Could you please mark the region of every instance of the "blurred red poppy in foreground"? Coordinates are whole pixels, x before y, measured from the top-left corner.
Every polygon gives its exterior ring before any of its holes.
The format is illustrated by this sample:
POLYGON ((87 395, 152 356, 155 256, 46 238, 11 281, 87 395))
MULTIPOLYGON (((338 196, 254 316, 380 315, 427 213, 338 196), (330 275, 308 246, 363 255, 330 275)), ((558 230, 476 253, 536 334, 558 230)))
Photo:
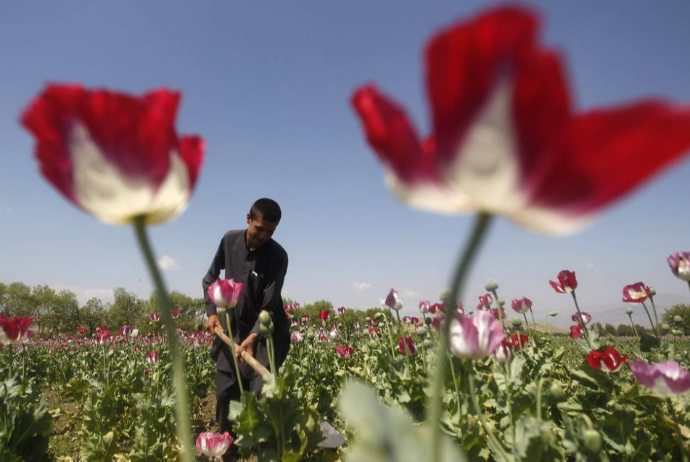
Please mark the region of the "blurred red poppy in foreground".
POLYGON ((145 216, 147 224, 162 223, 173 219, 186 208, 202 164, 204 148, 203 140, 196 136, 179 137, 174 126, 180 99, 180 93, 165 89, 159 89, 140 96, 134 96, 102 89, 88 90, 78 85, 48 85, 23 113, 21 122, 36 138, 35 153, 43 176, 70 201, 105 223, 114 224, 129 224, 138 216, 145 216))
POLYGON ((575 231, 605 207, 623 197, 650 177, 677 159, 690 148, 690 108, 673 106, 661 100, 647 100, 611 108, 599 108, 576 114, 571 103, 568 83, 559 54, 538 43, 538 17, 522 7, 499 7, 470 20, 458 23, 436 34, 427 46, 425 58, 427 91, 431 110, 431 135, 423 140, 400 105, 372 85, 361 86, 353 95, 352 103, 361 119, 368 142, 377 154, 386 171, 388 184, 399 198, 410 205, 437 212, 452 213, 485 212, 504 215, 521 226, 540 232, 562 233, 575 231))

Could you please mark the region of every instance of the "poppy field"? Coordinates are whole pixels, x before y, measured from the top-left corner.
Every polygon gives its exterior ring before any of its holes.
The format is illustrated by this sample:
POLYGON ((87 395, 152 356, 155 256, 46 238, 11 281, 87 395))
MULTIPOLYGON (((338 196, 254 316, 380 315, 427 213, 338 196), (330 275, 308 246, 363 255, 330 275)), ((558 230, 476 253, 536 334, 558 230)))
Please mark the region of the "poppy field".
MULTIPOLYGON (((495 281, 487 281, 487 289, 473 314, 458 314, 450 328, 449 350, 443 354, 449 371, 443 382, 440 440, 451 448, 442 458, 463 457, 471 460, 680 460, 686 455, 690 424, 686 391, 690 390, 688 339, 674 336, 627 338, 600 337, 587 313, 574 311, 571 335, 549 334, 519 316, 531 312, 529 298, 513 299, 509 322, 495 281)), ((292 347, 286 362, 259 400, 249 392, 230 408, 237 425, 235 439, 200 441, 205 433, 214 439, 212 407, 215 367, 208 353, 212 337, 207 332, 176 332, 187 365, 185 382, 192 398, 189 410, 200 456, 234 443, 247 458, 254 454, 261 460, 374 460, 390 439, 406 438, 415 443, 398 443, 388 460, 418 460, 426 454, 423 435, 428 411, 430 370, 437 359, 439 329, 446 324, 446 306, 442 303, 419 302, 419 317, 396 316, 403 303, 392 289, 378 313, 368 317, 344 307, 310 314, 294 302, 284 306, 292 322, 292 347), (321 422, 326 422, 345 438, 340 447, 323 448, 321 422)), ((27 339, 31 320, 3 318, 4 347, 0 352, 0 366, 6 379, 1 389, 3 396, 2 460, 15 460, 177 460, 181 446, 176 438, 170 350, 165 336, 139 335, 126 327, 115 333, 102 328, 91 338, 82 331, 54 340, 27 339)), ((578 287, 574 274, 561 274, 557 284, 578 287)), ((156 327, 159 319, 154 315, 148 320, 156 327)))
MULTIPOLYGON (((627 338, 607 336, 596 327, 597 313, 582 312, 576 295, 582 290, 574 271, 562 270, 543 286, 573 300, 569 333, 548 333, 534 321, 530 297, 503 299, 499 282, 488 278, 475 306, 463 305, 467 282, 493 223, 500 216, 529 231, 555 235, 574 233, 663 170, 680 161, 690 151, 690 108, 657 97, 580 111, 572 100, 568 73, 561 54, 541 41, 541 15, 525 7, 504 4, 457 21, 433 34, 425 47, 424 64, 431 129, 422 137, 404 107, 373 83, 354 87, 350 102, 368 145, 380 161, 393 194, 408 206, 437 213, 473 215, 470 230, 441 301, 406 301, 392 288, 374 312, 332 307, 315 312, 292 301, 282 306, 291 323, 291 347, 283 367, 266 376, 261 396, 246 392, 229 406, 235 434, 218 433, 214 414, 216 366, 209 354, 213 332, 180 330, 167 285, 152 248, 148 227, 169 222, 184 212, 200 179, 207 144, 201 135, 180 135, 175 126, 182 93, 164 87, 139 95, 69 83, 49 83, 24 109, 19 121, 36 143, 34 153, 43 176, 66 200, 107 225, 130 225, 159 300, 157 311, 146 316, 151 330, 138 332, 127 326, 99 326, 93 334, 81 326, 71 335, 33 335, 31 314, 0 313, 0 461, 47 460, 136 461, 215 460, 233 448, 245 459, 264 461, 489 461, 690 460, 690 342, 665 321, 654 300, 655 291, 641 281, 622 287, 622 300, 648 319, 649 329, 627 338), (418 316, 400 316, 412 306, 418 316)), ((231 279, 218 279, 209 292, 213 304, 232 311, 243 288, 231 279)), ((690 251, 668 255, 669 275, 690 288, 690 251)), ((273 315, 282 313, 278 304, 273 312, 257 313, 273 367, 273 315)))

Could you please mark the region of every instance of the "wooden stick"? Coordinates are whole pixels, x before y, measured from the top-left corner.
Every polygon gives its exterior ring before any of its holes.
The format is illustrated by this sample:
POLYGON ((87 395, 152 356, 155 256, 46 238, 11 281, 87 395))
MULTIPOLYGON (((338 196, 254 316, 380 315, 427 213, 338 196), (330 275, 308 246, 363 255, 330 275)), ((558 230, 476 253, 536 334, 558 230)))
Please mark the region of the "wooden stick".
MULTIPOLYGON (((268 370, 246 351, 242 351, 241 356, 244 361, 249 365, 258 373, 263 376, 269 376, 273 374, 268 370)), ((233 341, 227 336, 221 327, 216 326, 214 331, 217 336, 221 338, 222 341, 232 348, 233 341)))

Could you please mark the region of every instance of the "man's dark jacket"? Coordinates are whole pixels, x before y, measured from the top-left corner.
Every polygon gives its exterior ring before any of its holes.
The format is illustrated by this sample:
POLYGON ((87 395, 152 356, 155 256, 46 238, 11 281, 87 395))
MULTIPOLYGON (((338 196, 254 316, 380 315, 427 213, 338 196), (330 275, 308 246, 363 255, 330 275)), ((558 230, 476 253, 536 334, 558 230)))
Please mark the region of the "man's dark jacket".
MULTIPOLYGON (((203 286, 207 315, 217 314, 217 309, 208 294, 208 288, 220 276, 220 271, 224 269, 224 277, 244 284, 237 305, 230 310, 232 332, 234 341, 239 345, 252 332, 259 334, 259 339, 254 345, 254 356, 264 367, 269 367, 266 340, 260 333, 259 313, 263 310, 268 311, 272 317, 275 329, 273 335, 275 348, 276 366, 280 367, 287 354, 290 343, 290 325, 284 310, 281 292, 288 265, 288 255, 281 245, 272 239, 253 251, 246 245, 246 229, 227 232, 222 239, 209 269, 203 280, 203 286)), ((217 369, 234 374, 234 366, 230 350, 218 337, 210 351, 217 361, 217 369)), ((252 372, 248 365, 242 365, 241 374, 247 378, 252 372)), ((225 314, 218 313, 224 328, 227 332, 225 314)))

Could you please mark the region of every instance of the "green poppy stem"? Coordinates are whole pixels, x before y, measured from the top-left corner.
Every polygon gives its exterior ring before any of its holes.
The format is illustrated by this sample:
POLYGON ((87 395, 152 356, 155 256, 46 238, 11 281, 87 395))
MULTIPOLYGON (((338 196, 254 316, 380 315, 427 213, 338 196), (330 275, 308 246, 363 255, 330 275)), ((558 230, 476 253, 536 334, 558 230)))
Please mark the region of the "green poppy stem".
POLYGON ((591 351, 593 349, 590 340, 589 332, 586 325, 585 321, 582 315, 582 313, 579 307, 576 296, 574 289, 571 293, 572 296, 579 316, 579 321, 581 326, 582 326, 585 333, 585 337, 588 345, 591 351))
MULTIPOLYGON (((466 244, 453 276, 446 322, 441 330, 436 361, 436 368, 432 380, 429 407, 429 422, 434 426, 439 425, 441 418, 444 381, 446 369, 446 353, 448 349, 448 341, 451 323, 455 316, 456 310, 456 304, 461 295, 472 265, 477 255, 492 220, 493 216, 485 212, 480 212, 476 217, 470 237, 466 244)), ((431 433, 429 452, 430 456, 428 460, 435 461, 441 460, 440 453, 441 444, 440 443, 441 433, 439 429, 434 428, 431 433)))
POLYGON ((134 218, 133 223, 137 240, 147 266, 157 291, 162 308, 162 318, 166 331, 173 363, 173 384, 176 398, 175 403, 176 432, 182 446, 182 461, 191 462, 195 460, 189 412, 189 400, 185 370, 185 361, 180 348, 175 325, 172 315, 172 305, 161 274, 154 257, 152 249, 147 236, 146 229, 145 216, 141 215, 134 218))

